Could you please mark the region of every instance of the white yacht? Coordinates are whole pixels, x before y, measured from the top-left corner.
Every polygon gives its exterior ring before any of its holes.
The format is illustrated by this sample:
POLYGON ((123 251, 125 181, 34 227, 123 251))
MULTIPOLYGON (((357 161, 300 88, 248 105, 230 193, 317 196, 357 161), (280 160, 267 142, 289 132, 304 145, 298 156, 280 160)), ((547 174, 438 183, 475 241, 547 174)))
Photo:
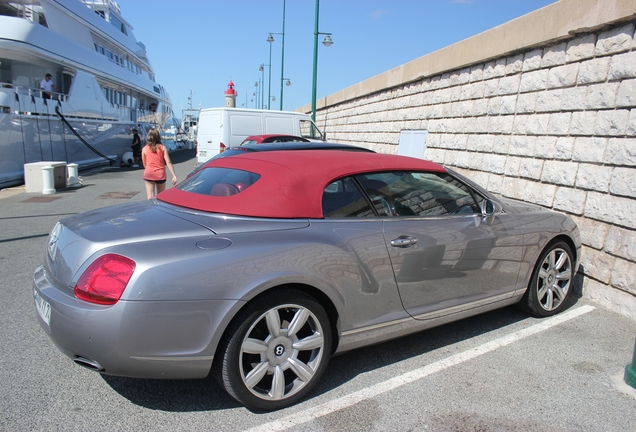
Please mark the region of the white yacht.
POLYGON ((144 45, 135 38, 132 27, 123 17, 117 3, 109 0, 0 0, 0 188, 24 183, 24 164, 43 161, 62 161, 79 164, 80 169, 97 164, 119 164, 122 154, 130 150, 133 128, 139 128, 145 137, 144 131, 153 126, 161 127, 173 112, 169 96, 162 86, 156 83, 153 69, 147 57, 144 45), (46 74, 51 74, 54 87, 49 95, 39 87, 46 74))
POLYGON ((190 107, 190 108, 182 110, 181 125, 179 133, 177 133, 177 141, 187 148, 194 148, 196 140, 197 134, 200 109, 194 109, 190 107))

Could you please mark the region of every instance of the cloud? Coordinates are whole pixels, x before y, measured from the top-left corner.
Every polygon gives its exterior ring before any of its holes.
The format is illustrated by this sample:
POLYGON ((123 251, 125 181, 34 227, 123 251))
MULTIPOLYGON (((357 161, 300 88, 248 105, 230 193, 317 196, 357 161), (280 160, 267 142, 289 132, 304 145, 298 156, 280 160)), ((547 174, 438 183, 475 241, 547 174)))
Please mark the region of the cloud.
POLYGON ((369 15, 373 20, 378 19, 388 14, 390 12, 386 10, 374 10, 376 11, 372 11, 369 15))

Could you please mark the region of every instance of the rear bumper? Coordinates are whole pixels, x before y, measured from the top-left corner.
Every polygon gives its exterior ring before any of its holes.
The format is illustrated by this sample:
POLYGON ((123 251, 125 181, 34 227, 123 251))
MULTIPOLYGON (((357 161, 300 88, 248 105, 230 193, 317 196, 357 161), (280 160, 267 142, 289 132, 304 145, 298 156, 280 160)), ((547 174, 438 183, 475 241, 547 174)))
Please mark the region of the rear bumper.
POLYGON ((112 306, 95 305, 82 301, 52 285, 43 267, 39 267, 34 274, 34 298, 38 296, 49 304, 51 309, 49 323, 36 311, 39 323, 60 351, 77 363, 105 374, 138 378, 177 379, 203 378, 208 375, 216 347, 223 330, 223 323, 239 302, 230 300, 220 301, 213 300, 193 301, 120 301, 112 306))

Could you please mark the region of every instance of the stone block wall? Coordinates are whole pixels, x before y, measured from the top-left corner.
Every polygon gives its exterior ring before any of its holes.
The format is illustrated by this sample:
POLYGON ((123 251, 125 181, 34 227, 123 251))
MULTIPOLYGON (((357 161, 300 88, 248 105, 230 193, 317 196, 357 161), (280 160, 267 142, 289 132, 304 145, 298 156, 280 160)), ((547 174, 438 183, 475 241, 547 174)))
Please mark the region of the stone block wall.
POLYGON ((581 270, 584 274, 583 295, 636 320, 636 45, 635 20, 602 27, 595 31, 574 34, 545 46, 531 48, 338 103, 321 109, 317 114, 317 123, 326 130, 330 141, 364 145, 380 152, 396 153, 401 130, 428 130, 425 158, 450 166, 497 194, 538 204, 569 215, 579 224, 583 245, 581 270))

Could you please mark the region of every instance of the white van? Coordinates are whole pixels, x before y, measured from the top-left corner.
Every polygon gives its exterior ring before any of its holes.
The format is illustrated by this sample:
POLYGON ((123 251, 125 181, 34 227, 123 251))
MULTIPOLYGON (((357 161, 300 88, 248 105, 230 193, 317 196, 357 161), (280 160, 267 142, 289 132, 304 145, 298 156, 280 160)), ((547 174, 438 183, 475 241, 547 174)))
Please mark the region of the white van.
POLYGON ((325 141, 324 136, 309 116, 298 112, 219 107, 203 109, 200 112, 197 135, 197 160, 199 164, 205 162, 226 148, 240 145, 246 137, 253 135, 274 134, 286 134, 300 136, 313 141, 325 141))

